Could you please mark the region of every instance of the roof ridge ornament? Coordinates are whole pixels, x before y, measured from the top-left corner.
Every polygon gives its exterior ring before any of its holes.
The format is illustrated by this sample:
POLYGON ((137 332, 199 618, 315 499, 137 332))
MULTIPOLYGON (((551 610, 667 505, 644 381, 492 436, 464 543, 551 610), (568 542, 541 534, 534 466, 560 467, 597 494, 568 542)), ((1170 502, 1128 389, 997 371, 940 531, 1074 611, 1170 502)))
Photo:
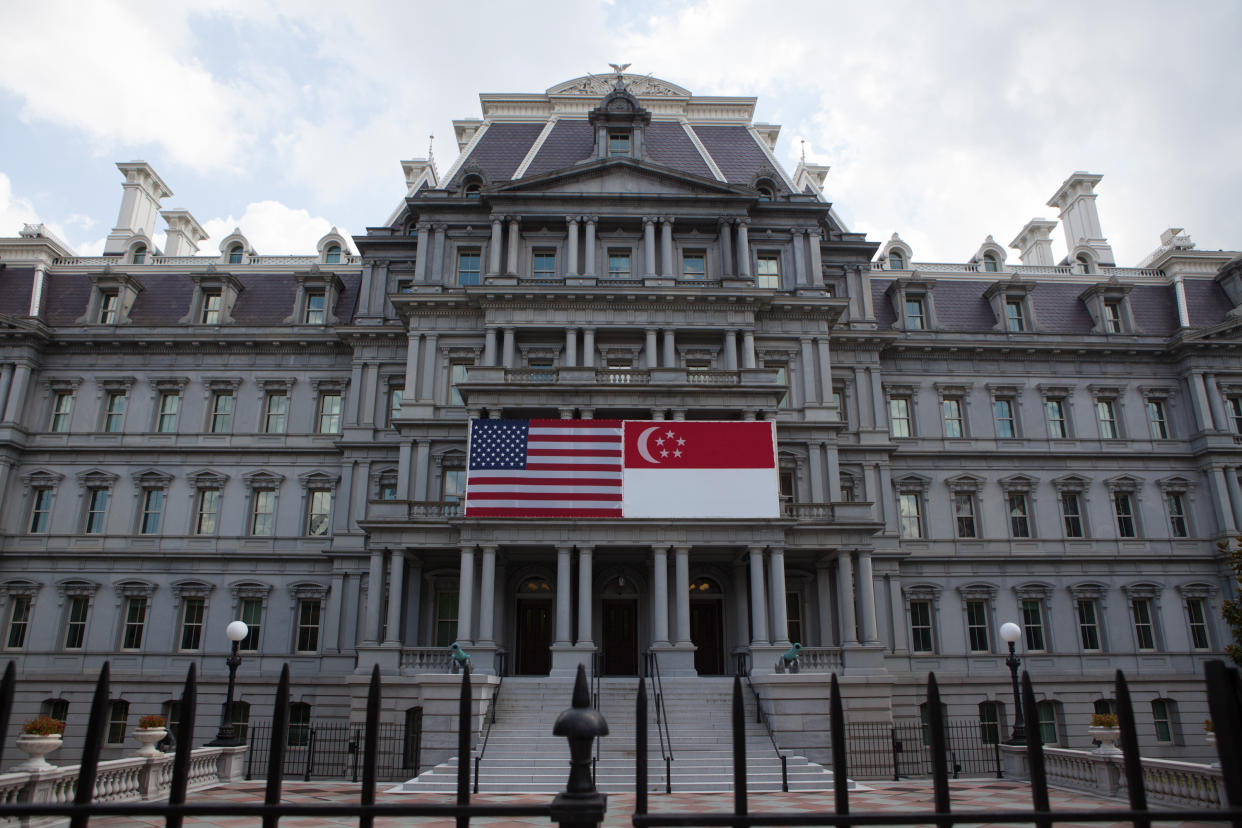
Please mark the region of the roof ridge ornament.
POLYGON ((625 90, 624 75, 624 70, 633 64, 629 63, 620 64, 614 63, 609 63, 609 65, 614 71, 616 76, 615 79, 614 90, 625 90))

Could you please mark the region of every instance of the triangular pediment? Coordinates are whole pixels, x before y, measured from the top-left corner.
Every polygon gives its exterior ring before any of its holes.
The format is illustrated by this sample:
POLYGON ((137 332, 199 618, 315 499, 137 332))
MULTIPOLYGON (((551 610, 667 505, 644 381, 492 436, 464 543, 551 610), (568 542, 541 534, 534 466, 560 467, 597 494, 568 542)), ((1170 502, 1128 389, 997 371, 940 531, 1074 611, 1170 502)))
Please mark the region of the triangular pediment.
POLYGON ((702 194, 754 196, 754 191, 647 162, 626 158, 610 158, 590 161, 540 175, 522 179, 487 188, 485 192, 492 194, 537 192, 541 193, 600 194, 633 193, 637 195, 695 195, 702 194))

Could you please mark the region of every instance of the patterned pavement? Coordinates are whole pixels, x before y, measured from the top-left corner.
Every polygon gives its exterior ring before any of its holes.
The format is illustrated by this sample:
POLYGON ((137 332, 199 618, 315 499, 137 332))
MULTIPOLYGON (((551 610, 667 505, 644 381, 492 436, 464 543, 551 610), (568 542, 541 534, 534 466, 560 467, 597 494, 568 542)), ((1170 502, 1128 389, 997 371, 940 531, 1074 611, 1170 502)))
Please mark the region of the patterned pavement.
MULTIPOLYGON (((1005 780, 958 780, 951 782, 951 805, 954 812, 979 812, 1029 809, 1032 801, 1029 785, 1005 780)), ((930 811, 933 806, 931 783, 923 779, 898 782, 867 782, 865 790, 851 791, 851 813, 930 811)), ((832 792, 811 793, 759 793, 749 796, 750 812, 833 813, 832 792)), ((284 801, 294 803, 337 803, 358 801, 359 785, 335 782, 285 782, 284 801)), ((732 794, 684 794, 652 794, 649 798, 650 812, 698 813, 730 810, 732 794)), ((190 802, 262 802, 263 783, 253 782, 225 785, 191 794, 190 802)), ((1052 790, 1051 797, 1053 809, 1095 810, 1125 807, 1125 803, 1075 792, 1052 790)), ((626 828, 631 825, 633 794, 612 794, 609 799, 604 828, 626 828)), ((313 817, 283 817, 278 824, 287 828, 321 828, 358 825, 357 818, 313 817)), ((547 818, 477 818, 470 821, 479 828, 549 828, 547 818)), ((211 817, 187 819, 184 825, 199 828, 236 828, 260 825, 258 817, 211 817)), ((475 795, 473 803, 539 805, 550 802, 544 794, 475 795)), ((404 794, 381 791, 377 801, 452 805, 453 797, 440 794, 404 794)), ((419 828, 455 828, 452 818, 419 818, 403 817, 375 820, 377 826, 415 826, 419 828)), ((163 826, 163 820, 128 817, 91 820, 91 826, 163 826)), ((1163 822, 1156 825, 1178 828, 1196 828, 1219 823, 1163 822)), ((1106 826, 1118 828, 1132 823, 1083 823, 1057 822, 1057 826, 1106 826)), ((984 821, 958 825, 989 825, 984 821)))

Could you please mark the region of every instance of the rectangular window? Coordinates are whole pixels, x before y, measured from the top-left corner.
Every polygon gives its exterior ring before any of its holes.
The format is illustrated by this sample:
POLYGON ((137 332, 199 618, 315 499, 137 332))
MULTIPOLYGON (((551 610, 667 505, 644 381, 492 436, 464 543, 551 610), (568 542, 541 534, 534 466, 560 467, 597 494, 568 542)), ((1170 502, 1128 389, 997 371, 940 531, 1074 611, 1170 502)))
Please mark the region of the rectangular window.
POLYGON ((1075 600, 1075 608, 1080 635, 1080 643, 1084 651, 1097 651, 1101 650, 1097 600, 1092 598, 1083 598, 1075 600))
POLYGON ((483 253, 476 247, 472 247, 457 251, 457 284, 466 287, 479 284, 479 276, 482 272, 483 253))
POLYGON ((932 621, 932 605, 930 601, 922 600, 912 600, 910 604, 912 652, 934 652, 934 645, 932 621))
POLYGON ((149 488, 144 491, 140 516, 139 527, 140 534, 159 534, 163 507, 165 499, 165 490, 160 488, 149 488))
POLYGON ((458 388, 459 384, 464 384, 467 380, 469 363, 452 363, 450 366, 450 386, 449 401, 450 405, 464 405, 464 398, 458 388))
POLYGON ((215 488, 204 488, 199 491, 195 520, 194 534, 201 535, 212 535, 216 533, 221 491, 215 488))
POLYGON ((122 392, 108 392, 105 403, 105 413, 102 431, 109 433, 117 433, 122 432, 126 399, 126 394, 122 392))
POLYGON ((1063 492, 1060 497, 1066 537, 1075 538, 1085 537, 1081 511, 1081 500, 1079 494, 1075 492, 1063 492))
POLYGON ((388 413, 389 423, 396 419, 400 418, 403 404, 404 387, 400 385, 393 385, 389 387, 388 400, 388 413))
POLYGON ((271 434, 285 434, 287 423, 288 399, 288 392, 281 391, 268 392, 265 403, 264 422, 264 432, 271 434))
POLYGON ((226 434, 231 432, 231 427, 233 411, 234 395, 232 391, 220 391, 213 394, 209 429, 210 433, 226 434))
POLYGON ((1161 743, 1170 743, 1174 742, 1172 718, 1172 702, 1164 699, 1153 699, 1151 705, 1157 741, 1161 743))
POLYGON ((627 157, 631 155, 631 135, 627 132, 610 132, 608 136, 608 154, 613 157, 620 156, 627 157))
POLYGON ((1156 650, 1156 643, 1151 599, 1132 599, 1131 603, 1137 648, 1141 650, 1156 650))
POLYGON ((1104 326, 1107 333, 1123 333, 1123 321, 1121 303, 1116 301, 1106 301, 1104 304, 1104 326))
POLYGON ((67 611, 64 644, 64 650, 79 650, 84 646, 85 636, 89 611, 90 599, 85 596, 74 596, 69 599, 67 611))
POLYGON ((924 538, 921 514, 921 507, 920 496, 916 493, 900 493, 898 499, 901 533, 902 537, 911 538, 924 538))
POLYGON ((535 278, 546 279, 552 279, 556 277, 556 256, 554 251, 550 250, 536 250, 533 254, 533 259, 532 274, 535 278))
POLYGON ((1037 715, 1039 723, 1041 741, 1044 745, 1053 746, 1058 745, 1057 717, 1056 702, 1044 701, 1037 704, 1037 715))
POLYGON ((1115 492, 1113 498, 1119 537, 1126 538, 1137 537, 1132 495, 1127 492, 1115 492))
POLYGON ((124 744, 126 734, 129 705, 127 701, 121 700, 114 700, 109 703, 109 722, 107 736, 107 743, 112 744, 124 744))
POLYGON ((219 292, 204 292, 202 299, 202 309, 200 319, 200 324, 218 324, 220 320, 220 316, 222 297, 219 292))
POLYGON ((889 403, 890 433, 892 437, 904 438, 913 436, 911 417, 911 400, 907 397, 891 397, 889 403))
POLYGON ((973 493, 967 492, 955 492, 954 497, 954 507, 957 533, 959 538, 974 538, 978 537, 975 509, 975 499, 973 493))
POLYGON ((1021 607, 1025 637, 1025 643, 1027 651, 1044 651, 1046 647, 1043 612, 1043 602, 1039 599, 1022 599, 1021 607))
POLYGON ((276 491, 272 489, 255 489, 252 496, 252 512, 250 524, 250 535, 255 536, 270 536, 274 534, 274 514, 276 498, 276 491))
POLYGON ((1046 399, 1044 405, 1049 439, 1063 439, 1068 436, 1066 424, 1064 400, 1059 398, 1046 399))
POLYGON ((445 469, 442 478, 442 492, 441 501, 447 503, 460 503, 465 495, 466 473, 465 469, 445 469))
POLYGON ((324 292, 317 291, 306 293, 306 304, 304 316, 304 323, 310 325, 321 325, 326 323, 326 295, 324 292))
POLYGON ((177 422, 181 399, 180 392, 163 392, 160 396, 157 416, 156 431, 162 433, 175 433, 177 429, 177 422))
POLYGON ((381 482, 378 488, 378 499, 382 501, 393 501, 397 499, 397 486, 395 482, 381 482))
POLYGON ((1170 435, 1168 425, 1166 408, 1164 401, 1159 399, 1148 399, 1146 405, 1152 438, 1156 440, 1168 440, 1170 435))
POLYGON ((908 298, 905 300, 906 330, 925 330, 925 310, 922 298, 908 298))
POLYGON ((756 273, 757 281, 757 288, 780 289, 780 263, 779 256, 775 254, 759 254, 756 261, 757 267, 756 273))
POLYGON ((29 528, 29 532, 34 535, 49 532, 51 511, 54 497, 54 489, 41 487, 33 489, 29 528))
POLYGON ((1166 495, 1166 501, 1169 513, 1171 536, 1177 538, 1185 538, 1189 536, 1189 532, 1184 495, 1179 492, 1171 492, 1166 495))
POLYGON ((1008 299, 1005 304, 1007 330, 1011 332, 1024 332, 1026 328, 1024 309, 1022 300, 1018 299, 1008 299))
POLYGON ((706 259, 705 254, 701 251, 684 251, 682 257, 682 278, 692 280, 702 280, 706 278, 706 259))
POLYGON ((630 279, 632 274, 631 261, 631 254, 627 251, 622 251, 610 250, 608 254, 608 277, 616 279, 630 279))
POLYGON ((148 604, 148 598, 140 596, 128 597, 126 602, 121 646, 121 650, 137 650, 142 647, 148 604))
POLYGON ((1210 641, 1207 624, 1204 598, 1189 598, 1186 602, 1189 624, 1190 637, 1193 649, 1205 650, 1210 648, 1210 641))
POLYGON ((966 609, 969 645, 971 652, 991 652, 989 633, 987 603, 983 600, 967 600, 966 609))
POLYGON ((31 601, 31 595, 12 595, 7 637, 6 635, 6 649, 19 649, 24 646, 30 619, 31 601))
POLYGON ((965 434, 962 399, 958 398, 944 398, 942 402, 942 416, 945 438, 964 438, 965 434))
POLYGON ((324 489, 314 489, 309 491, 308 498, 308 513, 306 534, 310 536, 325 536, 329 534, 329 522, 332 502, 331 491, 324 489))
POLYGON ((179 651, 195 651, 200 649, 205 610, 205 599, 197 597, 186 597, 183 602, 181 630, 179 638, 179 651))
POLYGON ((104 530, 109 494, 108 489, 95 488, 88 491, 87 502, 87 508, 84 525, 84 534, 102 534, 104 530))
POLYGON ((243 598, 240 603, 240 610, 239 617, 247 626, 247 634, 239 644, 239 651, 256 652, 259 648, 262 620, 263 602, 262 598, 243 598))
POLYGON ((788 408, 790 404, 790 394, 788 388, 788 369, 786 363, 768 361, 764 363, 764 368, 777 371, 776 384, 784 389, 781 397, 778 403, 778 408, 788 408))
POLYGON ((1001 740, 1001 714, 999 702, 980 702, 979 709, 979 717, 982 743, 987 744, 998 744, 1001 740))
POLYGON ((996 398, 994 402, 994 414, 998 439, 1012 439, 1017 437, 1017 433, 1013 399, 1008 398, 996 398))
POLYGON ((797 592, 786 592, 786 615, 788 636, 790 641, 799 642, 804 641, 802 627, 802 607, 801 594, 797 592))
POLYGON ((342 395, 338 392, 323 393, 320 398, 318 425, 318 432, 322 434, 337 434, 340 429, 342 395))
POLYGON ((72 411, 73 392, 62 391, 55 394, 53 399, 52 412, 49 428, 50 432, 64 433, 69 431, 71 411, 72 411))
POLYGON ((1096 401, 1096 411, 1100 439, 1116 439, 1118 436, 1115 401, 1110 399, 1102 399, 1096 401))
POLYGON ((1028 496, 1024 493, 1010 493, 1007 498, 1012 538, 1031 538, 1031 533, 1028 496))
POLYGON ((454 590, 439 590, 436 595, 435 616, 435 634, 434 645, 438 647, 449 647, 456 639, 458 617, 458 592, 454 590))
POLYGON ((119 299, 118 294, 110 292, 101 293, 100 302, 99 324, 116 324, 118 313, 118 305, 119 299))
POLYGON ((1233 422, 1233 429, 1235 433, 1242 434, 1242 397, 1230 397, 1228 400, 1230 414, 1230 418, 1233 422))
POLYGON ((303 599, 298 601, 298 611, 296 651, 304 653, 317 652, 319 644, 321 605, 320 599, 303 599))
POLYGON ((832 402, 833 406, 836 411, 836 419, 839 421, 845 421, 848 419, 845 405, 844 404, 844 392, 838 388, 832 391, 832 402))

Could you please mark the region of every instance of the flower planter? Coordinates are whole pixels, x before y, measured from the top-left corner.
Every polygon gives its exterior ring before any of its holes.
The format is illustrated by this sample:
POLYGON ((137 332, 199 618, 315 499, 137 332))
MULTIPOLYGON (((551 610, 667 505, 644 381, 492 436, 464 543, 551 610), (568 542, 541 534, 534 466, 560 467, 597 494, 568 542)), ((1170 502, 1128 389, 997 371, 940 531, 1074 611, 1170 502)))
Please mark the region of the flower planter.
POLYGON ((1120 732, 1119 728, 1111 728, 1090 726, 1087 733, 1094 739, 1098 740, 1101 744, 1094 752, 1098 754, 1109 755, 1115 755, 1123 753, 1116 745, 1120 732))
POLYGON ((160 754, 154 746, 167 735, 167 728, 162 727, 158 728, 138 728, 133 731, 134 736, 142 746, 132 755, 139 757, 152 757, 160 754))
POLYGON ((43 758, 58 748, 63 744, 61 735, 41 736, 24 734, 19 736, 16 742, 18 748, 28 756, 26 760, 13 768, 14 771, 45 771, 56 767, 43 758))

